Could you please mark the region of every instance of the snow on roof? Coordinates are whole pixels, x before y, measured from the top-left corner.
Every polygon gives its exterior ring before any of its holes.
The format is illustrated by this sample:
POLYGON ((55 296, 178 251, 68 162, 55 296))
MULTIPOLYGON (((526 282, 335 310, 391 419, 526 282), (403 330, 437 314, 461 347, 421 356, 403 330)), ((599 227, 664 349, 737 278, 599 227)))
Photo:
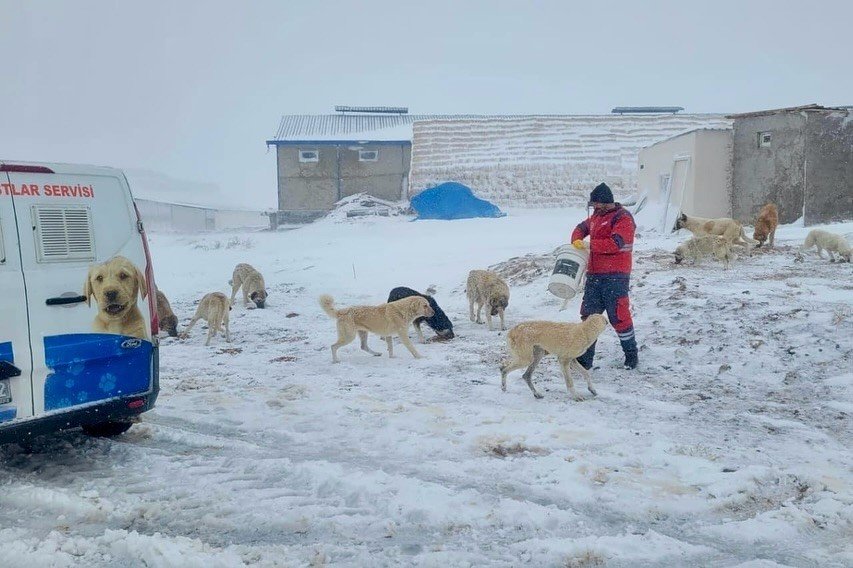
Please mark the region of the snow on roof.
POLYGON ((727 118, 736 119, 763 116, 781 113, 798 112, 829 111, 827 112, 838 111, 845 111, 849 110, 849 107, 842 106, 836 107, 826 107, 816 104, 810 104, 793 107, 788 107, 750 112, 746 113, 734 114, 727 115, 727 118))
POLYGON ((705 117, 723 118, 718 114, 620 115, 607 114, 599 115, 535 114, 529 115, 487 115, 465 114, 454 115, 434 114, 365 114, 283 115, 275 138, 267 141, 268 144, 299 141, 412 141, 412 125, 416 122, 441 120, 458 121, 518 122, 520 120, 545 121, 554 123, 565 122, 572 126, 582 123, 615 124, 631 124, 640 119, 652 122, 660 121, 668 123, 674 120, 696 124, 697 117, 701 122, 705 117))

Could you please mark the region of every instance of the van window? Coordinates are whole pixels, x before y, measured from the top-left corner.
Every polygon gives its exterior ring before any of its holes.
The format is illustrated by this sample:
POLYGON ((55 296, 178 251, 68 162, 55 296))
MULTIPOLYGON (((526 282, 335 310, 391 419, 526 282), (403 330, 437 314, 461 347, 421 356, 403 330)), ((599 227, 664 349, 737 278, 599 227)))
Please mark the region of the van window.
POLYGON ((93 228, 90 208, 86 206, 54 206, 36 205, 31 208, 36 241, 37 259, 39 263, 86 260, 91 261, 95 260, 93 228))

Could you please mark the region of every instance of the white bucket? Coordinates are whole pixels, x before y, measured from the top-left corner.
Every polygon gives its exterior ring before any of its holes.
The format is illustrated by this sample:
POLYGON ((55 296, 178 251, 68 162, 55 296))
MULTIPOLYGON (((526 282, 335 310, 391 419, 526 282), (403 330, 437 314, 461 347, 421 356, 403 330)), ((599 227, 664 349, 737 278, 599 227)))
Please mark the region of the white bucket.
POLYGON ((576 249, 573 245, 568 244, 560 247, 556 250, 557 258, 554 269, 549 281, 548 290, 554 295, 567 301, 574 297, 582 287, 582 283, 586 270, 588 258, 588 251, 576 249))

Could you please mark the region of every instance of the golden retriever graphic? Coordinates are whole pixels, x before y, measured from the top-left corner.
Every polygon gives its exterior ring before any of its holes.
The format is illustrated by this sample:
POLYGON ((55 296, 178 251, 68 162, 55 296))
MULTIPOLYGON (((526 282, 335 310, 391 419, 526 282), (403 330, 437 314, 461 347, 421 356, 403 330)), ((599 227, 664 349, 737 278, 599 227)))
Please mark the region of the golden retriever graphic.
POLYGON ((93 296, 98 306, 98 312, 93 322, 92 329, 97 332, 118 334, 147 339, 147 326, 137 305, 137 297, 147 298, 148 289, 144 275, 131 261, 122 256, 116 256, 103 263, 90 267, 83 289, 83 294, 86 298, 87 305, 91 305, 91 300, 93 296))

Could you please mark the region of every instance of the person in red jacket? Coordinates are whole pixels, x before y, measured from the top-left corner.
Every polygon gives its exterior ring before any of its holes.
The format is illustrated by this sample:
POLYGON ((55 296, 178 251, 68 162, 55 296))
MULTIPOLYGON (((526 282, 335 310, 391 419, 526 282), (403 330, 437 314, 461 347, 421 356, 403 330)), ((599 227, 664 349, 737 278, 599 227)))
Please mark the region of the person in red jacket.
MULTIPOLYGON (((590 314, 606 312, 610 322, 618 336, 625 355, 624 368, 635 369, 638 363, 638 353, 628 296, 635 228, 633 217, 621 204, 614 202, 612 191, 605 183, 601 183, 591 192, 589 204, 593 209, 593 214, 574 228, 571 238, 572 244, 579 249, 588 248, 583 240, 586 236, 590 237, 586 282, 580 314, 584 321, 590 314)), ((588 370, 592 367, 596 344, 594 343, 577 361, 588 370)))

